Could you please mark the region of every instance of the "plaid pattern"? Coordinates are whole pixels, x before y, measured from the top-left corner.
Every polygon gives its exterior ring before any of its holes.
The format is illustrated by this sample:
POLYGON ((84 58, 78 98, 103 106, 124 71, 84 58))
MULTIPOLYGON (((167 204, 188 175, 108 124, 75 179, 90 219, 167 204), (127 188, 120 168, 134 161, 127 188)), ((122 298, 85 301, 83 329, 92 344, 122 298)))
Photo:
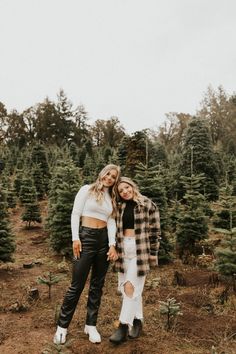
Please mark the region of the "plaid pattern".
MULTIPOLYGON (((137 260, 138 276, 142 276, 147 274, 150 269, 149 260, 150 255, 156 255, 158 248, 158 241, 160 234, 160 217, 158 208, 149 198, 145 197, 143 205, 139 203, 135 206, 134 211, 134 225, 136 241, 137 255, 137 260)), ((124 211, 126 204, 125 202, 118 204, 116 220, 117 224, 116 247, 119 257, 115 264, 115 267, 118 272, 124 273, 124 269, 123 260, 124 256, 123 233, 123 224, 122 220, 124 211)))

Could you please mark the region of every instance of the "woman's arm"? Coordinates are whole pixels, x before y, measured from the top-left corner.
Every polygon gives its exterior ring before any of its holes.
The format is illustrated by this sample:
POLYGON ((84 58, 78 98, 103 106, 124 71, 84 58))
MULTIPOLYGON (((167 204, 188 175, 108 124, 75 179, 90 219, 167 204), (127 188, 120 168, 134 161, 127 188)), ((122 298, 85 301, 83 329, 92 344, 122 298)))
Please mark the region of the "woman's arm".
POLYGON ((159 243, 161 231, 160 226, 160 215, 159 210, 156 204, 152 202, 151 201, 151 206, 149 210, 149 231, 150 249, 150 253, 152 256, 156 256, 159 248, 159 243))
POLYGON ((81 187, 77 194, 75 198, 73 207, 71 215, 71 225, 72 237, 72 241, 78 241, 79 239, 79 232, 80 220, 86 199, 87 199, 90 186, 89 185, 85 185, 81 187))

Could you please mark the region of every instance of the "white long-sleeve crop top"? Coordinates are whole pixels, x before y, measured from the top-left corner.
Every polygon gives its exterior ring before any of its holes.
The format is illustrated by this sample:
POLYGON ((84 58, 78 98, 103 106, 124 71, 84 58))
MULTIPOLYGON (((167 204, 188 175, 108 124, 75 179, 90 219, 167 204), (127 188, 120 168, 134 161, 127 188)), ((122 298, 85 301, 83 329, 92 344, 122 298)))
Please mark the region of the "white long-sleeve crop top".
POLYGON ((108 189, 105 189, 104 195, 104 199, 99 203, 95 198, 89 191, 90 185, 85 185, 80 188, 75 198, 71 216, 72 241, 79 240, 79 234, 80 220, 81 216, 86 216, 91 217, 105 221, 107 223, 109 246, 115 245, 115 241, 116 227, 115 218, 111 217, 112 211, 112 204, 110 195, 108 189))

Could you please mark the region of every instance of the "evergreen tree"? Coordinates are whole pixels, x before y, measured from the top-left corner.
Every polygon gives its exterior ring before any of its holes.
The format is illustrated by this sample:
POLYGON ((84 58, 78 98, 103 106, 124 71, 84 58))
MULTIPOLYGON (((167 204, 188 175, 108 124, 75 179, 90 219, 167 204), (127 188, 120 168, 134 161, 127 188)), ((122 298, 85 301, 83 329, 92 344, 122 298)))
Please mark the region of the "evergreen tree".
POLYGON ((14 178, 13 186, 17 196, 18 198, 20 194, 21 185, 22 185, 23 174, 23 170, 16 169, 15 175, 14 178))
POLYGON ((12 257, 16 247, 15 244, 14 238, 9 226, 9 219, 7 211, 6 194, 1 185, 0 183, 0 261, 7 262, 12 262, 13 258, 12 257))
POLYGON ((180 200, 177 199, 177 195, 176 193, 176 198, 172 200, 170 200, 169 215, 169 223, 170 231, 173 235, 176 232, 179 219, 182 209, 181 203, 180 200))
POLYGON ((131 137, 125 136, 124 136, 121 141, 119 145, 118 144, 117 152, 119 164, 121 167, 121 169, 126 176, 126 166, 128 151, 128 146, 130 138, 131 137))
POLYGON ((182 153, 182 157, 180 162, 179 171, 180 176, 191 176, 191 173, 198 175, 203 173, 205 177, 204 182, 201 187, 201 193, 206 195, 209 200, 218 200, 218 194, 219 172, 217 165, 209 130, 204 120, 194 118, 189 124, 183 144, 182 153))
POLYGON ((50 182, 49 205, 49 209, 47 221, 47 228, 50 234, 50 243, 53 250, 64 255, 71 254, 71 223, 70 223, 73 204, 75 196, 81 185, 81 180, 78 167, 77 169, 71 161, 65 161, 56 167, 53 173, 51 182, 50 182))
POLYGON ((34 174, 35 186, 37 190, 38 197, 41 199, 48 190, 48 186, 50 178, 50 174, 48 161, 47 154, 45 147, 42 144, 38 143, 33 147, 31 154, 32 168, 34 165, 34 174))
POLYGON ((161 264, 169 262, 171 258, 170 254, 172 247, 168 239, 168 224, 169 226, 167 207, 167 200, 166 196, 165 187, 163 180, 156 166, 152 167, 148 167, 140 163, 136 168, 136 174, 134 178, 138 185, 141 193, 151 199, 158 206, 160 213, 161 235, 161 239, 159 253, 159 264, 161 264))
POLYGON ((17 199, 15 191, 13 186, 12 185, 11 181, 8 187, 7 194, 7 207, 10 208, 15 208, 17 204, 17 199))
POLYGON ((61 143, 67 143, 68 141, 72 141, 74 137, 74 131, 75 125, 73 121, 73 116, 72 103, 67 97, 63 89, 60 89, 59 93, 57 95, 58 101, 56 105, 56 107, 58 114, 59 119, 58 119, 60 126, 61 143))
POLYGON ((83 148, 82 147, 88 139, 91 140, 90 133, 88 127, 88 114, 85 109, 84 105, 79 105, 75 110, 73 113, 74 118, 75 122, 75 128, 73 132, 73 136, 72 141, 74 141, 79 148, 83 148))
POLYGON ((69 145, 69 155, 73 161, 76 166, 78 167, 80 166, 79 161, 79 150, 77 146, 74 142, 71 142, 69 145))
POLYGON ((199 192, 204 176, 202 175, 194 176, 196 175, 191 175, 191 177, 182 176, 181 180, 186 191, 184 195, 184 203, 182 207, 182 211, 179 217, 176 236, 177 236, 177 247, 179 256, 184 262, 188 263, 188 257, 192 255, 196 255, 197 251, 196 246, 198 242, 208 237, 208 226, 207 219, 204 213, 204 196, 199 192))
POLYGON ((153 150, 149 153, 152 165, 160 165, 163 167, 167 168, 168 166, 168 157, 167 152, 164 145, 158 142, 157 142, 153 145, 152 149, 153 150))
POLYGON ((21 188, 20 193, 20 200, 24 208, 23 212, 21 216, 22 221, 27 222, 27 227, 29 228, 31 227, 31 223, 34 222, 41 223, 42 219, 41 218, 39 205, 37 199, 37 194, 36 189, 33 183, 32 178, 28 177, 24 177, 21 188))
POLYGON ((217 204, 220 208, 215 214, 213 218, 212 223, 215 228, 228 229, 236 227, 236 210, 232 210, 233 192, 233 186, 229 185, 226 177, 226 182, 225 186, 220 189, 220 196, 219 200, 217 204))
POLYGON ((214 228, 213 230, 220 233, 224 235, 224 237, 220 247, 217 248, 216 253, 216 269, 223 275, 230 278, 235 289, 236 260, 236 227, 233 227, 233 215, 236 211, 236 198, 232 194, 232 188, 229 186, 223 191, 224 195, 224 208, 228 207, 227 208, 229 215, 228 225, 224 228, 214 228))

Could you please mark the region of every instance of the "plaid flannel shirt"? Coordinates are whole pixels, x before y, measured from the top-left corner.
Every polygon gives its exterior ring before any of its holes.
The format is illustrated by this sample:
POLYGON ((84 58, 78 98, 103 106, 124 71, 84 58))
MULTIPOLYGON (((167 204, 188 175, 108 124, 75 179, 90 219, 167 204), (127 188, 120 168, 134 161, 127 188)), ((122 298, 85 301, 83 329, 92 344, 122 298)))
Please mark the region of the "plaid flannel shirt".
MULTIPOLYGON (((140 203, 135 206, 134 211, 134 225, 136 242, 137 256, 137 260, 138 276, 142 276, 147 274, 150 269, 150 262, 149 264, 150 255, 156 255, 158 250, 158 243, 160 235, 160 219, 159 210, 156 204, 149 199, 150 198, 145 197, 144 201, 144 205, 140 204, 140 203)), ((115 265, 116 271, 124 273, 124 268, 123 261, 124 257, 123 230, 123 215, 126 204, 124 201, 118 204, 116 219, 117 224, 116 245, 117 252, 119 257, 115 265)))

